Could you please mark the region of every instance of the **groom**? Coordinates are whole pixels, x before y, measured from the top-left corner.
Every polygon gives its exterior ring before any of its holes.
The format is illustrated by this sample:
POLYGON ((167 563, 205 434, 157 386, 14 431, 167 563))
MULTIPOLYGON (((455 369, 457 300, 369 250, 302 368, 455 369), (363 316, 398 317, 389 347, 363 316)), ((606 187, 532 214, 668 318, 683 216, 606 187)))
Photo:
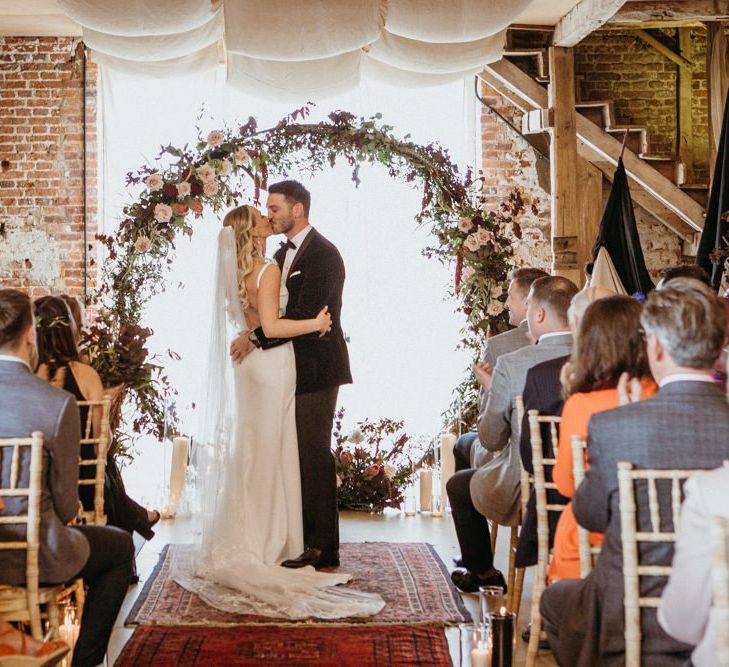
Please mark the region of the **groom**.
MULTIPOLYGON (((345 270, 341 256, 336 247, 309 224, 310 194, 298 181, 289 180, 270 185, 267 203, 268 216, 275 233, 284 233, 288 239, 274 255, 282 272, 281 280, 290 294, 284 318, 297 320, 313 318, 326 305, 332 317, 332 331, 321 338, 317 333, 293 338, 297 377, 296 400, 296 420, 301 478, 305 551, 298 557, 281 563, 284 567, 297 568, 311 565, 317 568, 339 566, 339 536, 335 464, 331 449, 331 433, 339 386, 352 382, 348 353, 340 321, 345 270)), ((285 343, 284 339, 267 339, 260 327, 248 336, 253 345, 266 349, 285 343)), ((245 353, 248 341, 239 339, 232 346, 231 353, 235 361, 245 353)))

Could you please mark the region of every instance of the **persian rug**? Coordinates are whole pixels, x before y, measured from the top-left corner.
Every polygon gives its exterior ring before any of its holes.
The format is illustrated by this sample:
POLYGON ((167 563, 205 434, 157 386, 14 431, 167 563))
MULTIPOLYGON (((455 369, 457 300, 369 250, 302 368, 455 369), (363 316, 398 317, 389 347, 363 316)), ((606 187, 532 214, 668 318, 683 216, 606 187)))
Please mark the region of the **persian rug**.
MULTIPOLYGON (((313 619, 317 624, 428 623, 456 624, 472 621, 459 593, 452 583, 447 569, 431 545, 423 543, 399 543, 369 542, 342 544, 340 548, 341 571, 352 574, 353 578, 347 585, 355 589, 380 594, 386 603, 384 609, 374 617, 330 620, 313 619)), ((165 546, 160 555, 160 559, 125 621, 127 625, 144 624, 175 625, 235 625, 258 623, 269 624, 278 622, 297 623, 288 619, 273 619, 269 617, 233 614, 210 607, 197 596, 178 585, 172 578, 176 566, 185 564, 192 556, 192 545, 173 545, 165 546)))
POLYGON ((220 627, 142 626, 137 628, 115 663, 116 667, 151 665, 158 667, 175 666, 184 667, 216 665, 243 666, 283 665, 301 667, 312 665, 323 667, 449 667, 453 664, 449 655, 448 645, 443 628, 427 625, 403 625, 392 624, 381 626, 365 625, 353 626, 299 625, 273 626, 253 625, 220 627))

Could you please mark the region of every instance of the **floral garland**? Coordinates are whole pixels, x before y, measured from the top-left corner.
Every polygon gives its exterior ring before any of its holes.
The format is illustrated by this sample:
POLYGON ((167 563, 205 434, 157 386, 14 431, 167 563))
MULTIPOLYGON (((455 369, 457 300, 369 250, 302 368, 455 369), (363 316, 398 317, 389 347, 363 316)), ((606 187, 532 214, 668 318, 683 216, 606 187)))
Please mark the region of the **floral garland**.
POLYGON ((504 309, 506 275, 510 267, 512 237, 518 234, 513 200, 499 215, 484 210, 479 178, 474 182, 470 171, 463 176, 444 149, 436 144, 420 145, 394 136, 392 127, 381 122, 381 114, 366 119, 341 111, 332 112, 324 122, 306 123, 311 108, 307 105, 286 116, 273 127, 261 130, 253 117, 235 131, 228 128, 211 132, 192 147, 162 147, 159 169, 148 166, 127 175, 127 186, 144 186, 135 202, 123 209, 124 216, 115 236, 98 236, 108 253, 97 298, 98 313, 86 348, 90 358, 106 360, 99 368, 106 386, 118 383, 122 369, 124 377, 133 377, 125 396, 136 408, 131 430, 163 437, 169 421, 164 398, 171 390, 158 361, 148 358, 144 344, 149 333, 139 325, 148 300, 164 288, 166 271, 172 260, 177 234, 192 235, 195 221, 207 206, 218 212, 245 199, 257 203, 271 173, 281 178, 292 171, 316 172, 333 165, 341 157, 352 167, 352 179, 359 185, 359 163, 376 161, 386 167, 390 175, 422 188, 423 196, 417 223, 430 225, 436 242, 423 253, 447 263, 455 260, 456 272, 454 291, 467 318, 463 345, 479 350, 486 331, 502 331, 506 325, 504 309), (124 339, 130 340, 130 355, 125 355, 124 339))

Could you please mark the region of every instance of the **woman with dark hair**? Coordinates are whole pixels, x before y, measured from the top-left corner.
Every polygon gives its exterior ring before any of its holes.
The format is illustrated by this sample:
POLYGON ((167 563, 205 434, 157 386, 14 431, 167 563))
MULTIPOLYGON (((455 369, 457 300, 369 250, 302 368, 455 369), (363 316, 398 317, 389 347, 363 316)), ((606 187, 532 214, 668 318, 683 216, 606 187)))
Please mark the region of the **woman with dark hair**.
MULTIPOLYGON (((79 337, 76 322, 65 300, 61 297, 47 296, 36 300, 34 304, 39 365, 36 371, 37 376, 74 395, 78 401, 88 400, 93 401, 102 400, 105 392, 100 377, 94 368, 81 360, 77 342, 79 337)), ((108 516, 109 525, 115 525, 131 532, 137 531, 146 539, 150 539, 155 535, 151 528, 160 518, 160 512, 147 510, 128 497, 122 487, 118 492, 109 491, 119 486, 110 482, 109 475, 111 471, 108 467, 105 494, 105 509, 108 516)), ((85 510, 93 510, 94 488, 90 484, 79 488, 79 496, 85 510)), ((101 408, 94 408, 92 415, 92 431, 96 437, 101 427, 101 408)), ((95 458, 94 445, 81 445, 81 456, 85 459, 95 458)), ((90 465, 80 468, 80 478, 92 479, 96 474, 90 465)), ((87 422, 89 407, 81 407, 80 414, 82 432, 87 422)))
MULTIPOLYGON (((651 377, 640 320, 642 305, 632 297, 616 295, 594 301, 586 310, 578 330, 568 372, 563 380, 563 392, 566 399, 561 418, 558 455, 553 475, 559 493, 567 497, 573 497, 575 490, 573 470, 572 436, 587 437, 589 420, 594 413, 619 407, 618 384, 623 373, 640 380, 643 399, 652 395, 658 390, 651 377)), ((580 577, 577 525, 570 504, 560 516, 554 539, 554 554, 549 571, 550 581, 580 577)), ((595 546, 602 543, 603 535, 591 534, 591 544, 595 546)))

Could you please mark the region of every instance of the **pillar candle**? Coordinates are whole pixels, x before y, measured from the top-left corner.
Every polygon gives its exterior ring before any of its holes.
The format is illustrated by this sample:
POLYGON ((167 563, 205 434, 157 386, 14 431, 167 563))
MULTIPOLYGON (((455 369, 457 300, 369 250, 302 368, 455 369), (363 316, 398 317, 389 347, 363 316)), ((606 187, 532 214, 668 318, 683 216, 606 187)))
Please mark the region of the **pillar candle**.
POLYGON ((493 654, 492 663, 493 667, 512 667, 513 662, 515 621, 515 614, 507 611, 503 606, 498 614, 491 614, 491 621, 493 648, 493 654))
POLYGON ((448 480, 455 472, 455 460, 453 450, 456 440, 456 435, 445 431, 440 438, 440 459, 441 463, 440 484, 441 486, 440 491, 442 499, 441 504, 444 511, 447 506, 448 500, 446 490, 446 484, 448 480))
POLYGON ((420 470, 420 507, 421 511, 431 511, 431 502, 433 482, 433 471, 429 468, 424 468, 420 470))
POLYGON ((188 456, 190 441, 188 437, 174 437, 170 475, 169 494, 169 504, 173 512, 182 494, 184 486, 188 456))

